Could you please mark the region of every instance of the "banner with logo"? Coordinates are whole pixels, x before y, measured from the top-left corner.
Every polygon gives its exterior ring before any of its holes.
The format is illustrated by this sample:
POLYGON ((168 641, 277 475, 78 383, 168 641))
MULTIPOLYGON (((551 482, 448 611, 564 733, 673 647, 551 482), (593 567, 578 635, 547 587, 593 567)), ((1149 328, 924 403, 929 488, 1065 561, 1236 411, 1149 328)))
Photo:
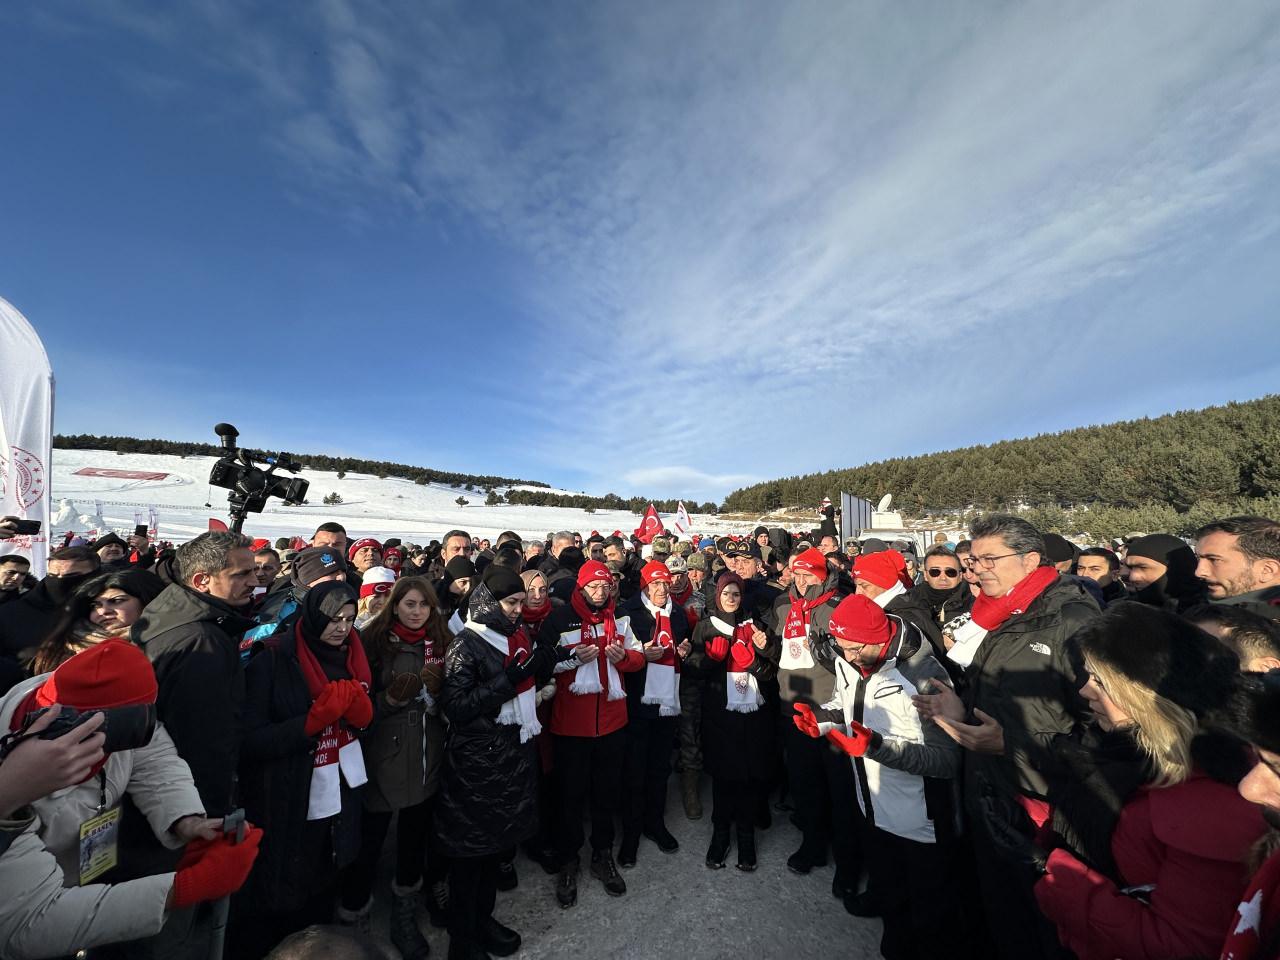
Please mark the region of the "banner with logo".
POLYGON ((54 380, 46 352, 35 330, 22 314, 4 299, 0 297, 0 515, 41 521, 40 533, 0 541, 0 554, 19 552, 32 560, 32 573, 41 578, 46 576, 51 516, 49 471, 51 466, 54 380))

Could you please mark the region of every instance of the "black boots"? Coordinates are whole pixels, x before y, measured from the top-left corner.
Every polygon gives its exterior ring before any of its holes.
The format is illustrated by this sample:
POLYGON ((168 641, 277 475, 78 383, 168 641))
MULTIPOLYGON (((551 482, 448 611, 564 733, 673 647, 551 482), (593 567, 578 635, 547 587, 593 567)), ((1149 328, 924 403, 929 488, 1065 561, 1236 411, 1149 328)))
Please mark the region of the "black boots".
POLYGON ((496 887, 498 891, 507 892, 516 889, 518 885, 518 877, 513 859, 511 860, 503 860, 498 863, 496 887))
POLYGON ((579 871, 579 863, 576 857, 571 861, 563 865, 560 870, 556 887, 556 897, 560 907, 564 910, 575 905, 577 900, 577 878, 579 871))
POLYGON ((711 841, 706 854, 706 864, 709 869, 724 869, 725 861, 730 844, 730 828, 728 824, 715 824, 711 841))
POLYGON ((646 828, 643 832, 643 836, 652 841, 664 854, 674 854, 680 846, 675 838, 667 829, 664 823, 659 823, 646 828))
POLYGON ((428 943, 418 927, 416 917, 417 900, 421 888, 419 884, 409 888, 403 888, 393 884, 391 911, 389 929, 391 942, 397 949, 404 960, 425 960, 430 952, 428 943))
POLYGON ((736 865, 739 870, 746 872, 756 871, 757 866, 754 829, 738 826, 737 831, 738 860, 736 865))
POLYGON ((618 867, 629 868, 636 866, 639 842, 639 838, 635 836, 628 836, 624 835, 620 845, 617 860, 618 867))
POLYGON ((594 851, 592 855, 591 870, 592 875, 601 880, 607 894, 614 897, 618 897, 624 895, 626 891, 626 883, 618 872, 611 850, 594 851))
POLYGON ((491 916, 484 922, 481 934, 481 945, 487 953, 499 957, 509 956, 517 952, 521 945, 521 937, 519 933, 496 920, 491 916))

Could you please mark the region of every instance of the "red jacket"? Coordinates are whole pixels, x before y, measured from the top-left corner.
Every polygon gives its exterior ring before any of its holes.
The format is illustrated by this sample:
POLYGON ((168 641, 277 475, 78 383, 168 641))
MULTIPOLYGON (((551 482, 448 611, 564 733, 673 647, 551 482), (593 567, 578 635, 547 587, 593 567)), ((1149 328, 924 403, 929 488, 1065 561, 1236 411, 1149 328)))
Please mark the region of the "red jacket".
POLYGON ((1235 788, 1196 772, 1186 781, 1171 787, 1140 790, 1123 808, 1112 837, 1112 851, 1125 888, 1149 887, 1149 904, 1121 892, 1114 882, 1090 869, 1065 850, 1055 850, 1048 860, 1048 873, 1034 887, 1042 911, 1056 924, 1061 942, 1083 960, 1162 960, 1173 957, 1216 955, 1248 879, 1245 863, 1251 846, 1266 830, 1259 808, 1241 797, 1235 788))
MULTIPOLYGON (((580 660, 574 658, 557 665, 555 674, 556 692, 552 702, 551 733, 562 736, 601 737, 623 728, 628 722, 626 690, 620 674, 640 670, 645 662, 642 647, 631 629, 628 616, 615 617, 616 633, 627 649, 622 661, 615 665, 618 688, 612 692, 621 696, 611 697, 609 688, 605 682, 601 682, 602 693, 575 693, 570 689, 577 679, 580 660)), ((539 639, 539 643, 557 643, 562 646, 577 646, 582 640, 581 632, 582 620, 569 603, 552 612, 544 622, 539 639)), ((591 663, 592 673, 598 677, 600 667, 591 663)), ((602 649, 597 661, 606 661, 602 649)), ((600 627, 595 627, 597 637, 602 632, 600 627)), ((606 667, 605 680, 610 675, 606 667)))

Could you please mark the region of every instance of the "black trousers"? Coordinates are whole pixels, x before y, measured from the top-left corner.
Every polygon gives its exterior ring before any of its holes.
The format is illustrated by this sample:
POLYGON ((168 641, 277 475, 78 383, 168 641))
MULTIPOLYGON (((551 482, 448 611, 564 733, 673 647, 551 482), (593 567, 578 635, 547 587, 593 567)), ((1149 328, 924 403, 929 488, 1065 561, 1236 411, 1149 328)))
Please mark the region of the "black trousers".
POLYGON ((712 812, 712 822, 717 827, 735 826, 742 831, 754 831, 760 798, 766 795, 767 786, 763 781, 747 779, 735 780, 713 777, 712 786, 713 807, 712 812))
POLYGON ((452 944, 480 945, 485 924, 492 915, 496 899, 499 853, 476 857, 456 857, 452 859, 449 878, 450 892, 450 910, 449 931, 452 944))
POLYGON ((874 827, 868 827, 865 833, 869 878, 883 921, 883 931, 880 950, 885 960, 926 960, 955 955, 955 936, 961 928, 958 896, 952 876, 949 848, 941 844, 919 842, 903 838, 874 827))
POLYGON ((416 805, 393 812, 363 810, 361 822, 361 845, 359 855, 344 873, 342 884, 342 906, 349 911, 359 911, 369 902, 381 854, 393 815, 398 814, 395 848, 395 883, 402 888, 412 888, 422 880, 431 817, 432 798, 416 805))
POLYGON ((618 804, 618 788, 621 781, 625 753, 625 728, 602 737, 555 736, 555 773, 560 804, 556 826, 556 846, 562 866, 576 860, 584 839, 583 822, 583 806, 589 802, 591 825, 590 843, 593 851, 611 851, 615 836, 614 821, 618 804))
POLYGON ((988 933, 995 946, 995 955, 1004 960, 1063 960, 1074 956, 1059 945, 1055 928, 1041 913, 1033 891, 1033 884, 1025 872, 1010 868, 999 847, 989 839, 983 824, 977 817, 970 817, 974 856, 988 933))
POLYGON ((623 779, 622 820, 624 837, 638 838, 642 830, 664 825, 668 779, 670 775, 672 754, 677 730, 677 716, 631 721, 625 729, 625 754, 623 779))

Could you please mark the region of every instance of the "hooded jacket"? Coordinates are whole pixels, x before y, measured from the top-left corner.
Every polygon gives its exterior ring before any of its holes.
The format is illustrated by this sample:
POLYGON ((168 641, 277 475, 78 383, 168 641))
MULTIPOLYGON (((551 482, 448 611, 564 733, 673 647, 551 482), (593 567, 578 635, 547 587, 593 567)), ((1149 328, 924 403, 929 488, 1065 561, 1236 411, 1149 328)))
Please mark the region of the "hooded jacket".
POLYGON ((238 652, 238 637, 255 623, 219 599, 172 583, 145 610, 133 627, 131 636, 152 661, 159 688, 157 712, 177 747, 178 753, 188 763, 209 817, 225 816, 235 807, 232 796, 241 732, 241 714, 245 695, 244 676, 238 652))

